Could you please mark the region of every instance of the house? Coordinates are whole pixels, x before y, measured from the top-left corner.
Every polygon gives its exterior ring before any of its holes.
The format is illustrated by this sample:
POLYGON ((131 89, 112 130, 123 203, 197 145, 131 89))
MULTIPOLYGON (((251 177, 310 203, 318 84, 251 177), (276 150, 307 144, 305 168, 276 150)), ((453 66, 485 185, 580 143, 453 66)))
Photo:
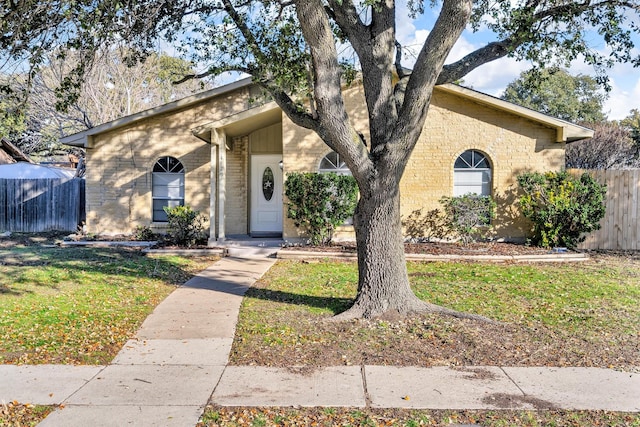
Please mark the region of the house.
MULTIPOLYGON (((140 224, 160 230, 167 225, 163 206, 187 204, 208 216, 212 242, 233 235, 299 237, 297 228, 286 217, 283 201, 283 178, 291 171, 325 171, 348 172, 339 158, 312 132, 294 125, 273 102, 255 102, 262 97, 260 89, 246 79, 107 123, 64 138, 62 143, 86 148, 86 220, 89 231, 102 234, 131 232, 140 224)), ((463 87, 448 84, 435 88, 425 127, 401 183, 402 213, 405 217, 417 209, 429 210, 440 207, 441 196, 473 192, 493 195, 498 203, 497 234, 506 239, 524 239, 531 225, 515 209, 515 177, 519 172, 559 170, 564 167, 565 143, 592 137, 593 131, 463 87)), ((367 116, 361 86, 354 86, 343 91, 352 122, 368 138, 367 116)))

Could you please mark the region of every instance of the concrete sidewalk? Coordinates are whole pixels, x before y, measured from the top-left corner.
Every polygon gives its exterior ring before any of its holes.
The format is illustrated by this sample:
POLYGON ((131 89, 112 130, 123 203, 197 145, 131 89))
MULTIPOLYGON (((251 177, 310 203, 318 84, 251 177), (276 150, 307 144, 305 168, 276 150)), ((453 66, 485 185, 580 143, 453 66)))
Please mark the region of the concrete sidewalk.
POLYGON ((593 368, 492 367, 434 368, 378 366, 343 366, 318 369, 227 366, 240 304, 245 292, 275 261, 265 258, 224 258, 179 288, 160 304, 144 322, 135 339, 128 342, 109 366, 0 365, 0 402, 13 400, 36 404, 65 404, 42 421, 41 426, 195 426, 207 402, 229 406, 326 406, 431 409, 588 409, 640 412, 640 374, 593 368))
POLYGON ((262 258, 243 259, 224 258, 177 289, 158 306, 142 325, 135 339, 128 341, 109 366, 90 367, 54 366, 0 366, 0 401, 15 400, 37 404, 64 404, 64 408, 56 410, 42 422, 40 426, 121 426, 125 425, 146 426, 195 426, 225 368, 232 342, 242 297, 248 288, 272 266, 274 259, 262 258))

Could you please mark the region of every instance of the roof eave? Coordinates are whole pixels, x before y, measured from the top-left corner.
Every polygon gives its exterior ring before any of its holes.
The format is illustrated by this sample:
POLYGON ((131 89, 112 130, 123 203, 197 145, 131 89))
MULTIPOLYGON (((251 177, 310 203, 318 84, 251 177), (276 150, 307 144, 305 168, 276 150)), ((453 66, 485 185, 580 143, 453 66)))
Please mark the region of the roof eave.
POLYGON ((226 85, 215 88, 205 92, 200 93, 166 104, 146 110, 109 122, 94 127, 60 139, 61 144, 87 148, 91 148, 93 140, 92 136, 119 128, 144 119, 188 107, 194 104, 202 102, 220 95, 229 92, 251 85, 252 81, 250 77, 248 77, 226 85))

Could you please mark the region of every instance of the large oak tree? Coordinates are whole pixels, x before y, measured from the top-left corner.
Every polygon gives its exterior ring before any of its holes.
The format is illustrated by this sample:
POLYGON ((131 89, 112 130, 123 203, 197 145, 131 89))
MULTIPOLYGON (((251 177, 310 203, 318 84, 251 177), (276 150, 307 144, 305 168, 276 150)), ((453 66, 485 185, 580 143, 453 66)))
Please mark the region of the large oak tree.
POLYGON ((71 94, 92 62, 90 53, 107 43, 126 43, 142 54, 154 48, 159 38, 169 43, 182 43, 184 54, 197 63, 208 65, 202 74, 215 74, 230 70, 246 72, 265 89, 294 123, 314 131, 347 162, 359 186, 360 198, 354 220, 358 249, 359 281, 357 299, 343 317, 379 315, 389 311, 408 313, 428 310, 449 311, 420 301, 411 291, 405 265, 399 207, 399 183, 425 122, 434 86, 458 80, 482 65, 509 55, 544 65, 562 57, 563 64, 579 57, 601 69, 614 61, 640 62, 638 57, 632 56, 633 34, 637 32, 639 0, 458 0, 408 1, 410 9, 419 14, 429 7, 438 15, 409 72, 402 64, 402 47, 396 41, 396 3, 392 0, 182 0, 20 0, 1 3, 0 44, 6 56, 29 61, 33 68, 41 65, 42 52, 61 47, 85 53, 88 60, 71 73, 61 87, 62 93, 71 94), (350 122, 341 91, 345 71, 350 71, 340 54, 346 46, 353 50, 362 79, 370 127, 370 141, 362 140, 350 122), (496 39, 455 62, 444 64, 451 50, 465 29, 492 29, 496 39), (599 43, 606 55, 593 50, 591 42, 599 43))

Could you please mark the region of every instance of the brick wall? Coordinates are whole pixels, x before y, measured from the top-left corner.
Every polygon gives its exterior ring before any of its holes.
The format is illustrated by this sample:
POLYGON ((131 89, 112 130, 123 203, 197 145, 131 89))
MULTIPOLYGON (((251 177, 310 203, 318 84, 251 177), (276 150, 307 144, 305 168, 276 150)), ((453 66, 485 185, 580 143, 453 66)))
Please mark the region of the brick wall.
POLYGON ((247 234, 247 214, 248 202, 247 198, 248 192, 248 160, 249 140, 248 136, 234 138, 232 142, 232 150, 227 151, 227 165, 226 188, 225 213, 225 232, 227 235, 236 234, 247 234))
MULTIPOLYGON (((93 147, 87 150, 87 226, 91 233, 131 233, 137 225, 152 225, 152 167, 161 156, 173 156, 182 162, 185 168, 185 203, 209 217, 211 145, 193 136, 191 129, 249 108, 249 97, 246 88, 244 88, 184 109, 138 121, 126 127, 94 136, 93 147)), ((165 226, 156 222, 153 227, 161 229, 165 226)))
MULTIPOLYGON (((453 194, 453 163, 464 150, 475 149, 486 153, 492 164, 492 192, 498 203, 497 233, 504 238, 521 239, 527 234, 530 225, 519 214, 515 206, 515 175, 521 172, 534 170, 541 171, 562 169, 564 162, 564 143, 555 143, 555 130, 507 112, 502 112, 436 89, 425 127, 401 183, 402 215, 406 217, 416 209, 428 210, 440 207, 439 198, 453 194)), ((87 224, 90 231, 97 233, 113 233, 132 232, 137 225, 151 225, 152 205, 151 190, 153 165, 161 156, 174 156, 185 166, 185 202, 205 214, 209 214, 211 146, 192 135, 191 129, 248 109, 250 105, 247 87, 191 107, 139 121, 123 128, 97 135, 87 155, 87 224)), ((232 150, 227 152, 226 205, 226 234, 243 234, 247 232, 248 203, 249 139, 245 136, 232 140, 232 150)), ((320 161, 330 150, 313 132, 296 126, 284 116, 282 123, 282 135, 284 174, 294 171, 317 171, 320 161)), ((355 127, 368 139, 368 121, 360 88, 350 88, 345 93, 345 101, 355 127)), ((299 238, 297 230, 284 211, 284 238, 299 238)), ((348 228, 336 238, 353 237, 348 228)))
MULTIPOLYGON (((424 212, 441 207, 439 201, 441 196, 453 196, 453 166, 457 157, 466 150, 475 149, 485 153, 492 163, 492 194, 498 203, 498 217, 494 222, 497 235, 510 240, 521 240, 529 233, 530 223, 520 215, 515 204, 516 175, 524 171, 560 170, 564 164, 564 143, 555 143, 556 131, 516 115, 491 108, 435 89, 425 127, 409 162, 401 183, 401 212, 404 218, 419 208, 424 212)), ((316 171, 321 160, 330 150, 315 134, 295 126, 285 117, 283 121, 283 135, 285 173, 293 171, 316 171)), ((368 138, 368 123, 361 93, 356 89, 349 89, 345 95, 348 110, 356 128, 368 138)), ((285 220, 284 235, 291 238, 301 237, 291 220, 285 220)), ((337 237, 342 238, 353 235, 343 230, 337 237)))

